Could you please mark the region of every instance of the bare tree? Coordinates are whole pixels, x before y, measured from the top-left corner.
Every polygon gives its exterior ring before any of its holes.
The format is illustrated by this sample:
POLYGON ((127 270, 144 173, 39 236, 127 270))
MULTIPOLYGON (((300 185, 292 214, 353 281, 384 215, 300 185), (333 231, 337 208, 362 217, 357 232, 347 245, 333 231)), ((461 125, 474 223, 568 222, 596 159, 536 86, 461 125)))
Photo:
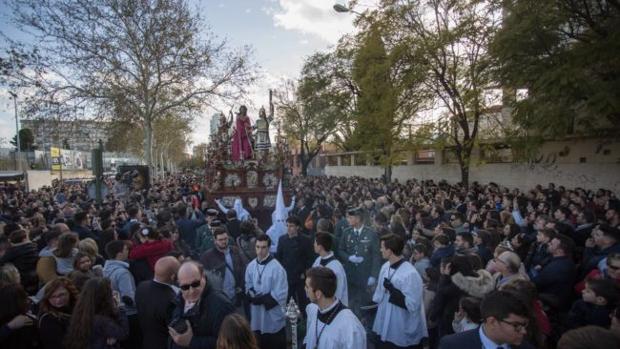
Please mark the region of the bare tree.
POLYGON ((246 47, 235 51, 230 50, 225 41, 220 42, 210 33, 206 31, 204 21, 190 10, 186 0, 9 0, 13 13, 13 19, 18 27, 34 36, 34 45, 39 47, 46 78, 37 82, 37 93, 31 98, 29 112, 44 116, 51 112, 49 105, 65 108, 84 107, 100 118, 137 122, 142 125, 145 163, 152 166, 153 122, 165 115, 191 115, 219 97, 234 98, 245 92, 245 86, 255 78, 249 61, 250 49, 246 47))
POLYGON ((294 81, 288 80, 283 82, 283 86, 275 91, 275 105, 278 111, 279 121, 285 134, 295 143, 299 144, 300 150, 300 161, 302 169, 302 175, 307 175, 307 170, 310 163, 321 150, 323 144, 328 138, 334 134, 338 119, 334 114, 334 109, 329 106, 322 103, 317 103, 315 96, 310 96, 300 97, 305 94, 300 92, 300 85, 294 81))

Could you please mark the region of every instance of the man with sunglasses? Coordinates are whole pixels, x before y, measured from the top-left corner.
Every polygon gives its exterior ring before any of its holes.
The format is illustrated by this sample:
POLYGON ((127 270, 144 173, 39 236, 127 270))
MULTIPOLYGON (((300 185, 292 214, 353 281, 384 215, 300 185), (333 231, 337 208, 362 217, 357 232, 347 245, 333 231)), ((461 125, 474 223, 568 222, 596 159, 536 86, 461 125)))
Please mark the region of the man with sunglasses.
POLYGON ((486 349, 532 349, 535 347, 524 341, 527 331, 529 315, 528 306, 524 303, 515 295, 507 291, 494 291, 485 296, 481 304, 481 317, 483 322, 479 328, 443 337, 440 342, 439 349, 479 348, 486 349))
POLYGON ((180 267, 177 274, 177 279, 181 293, 177 300, 177 306, 173 312, 171 324, 168 329, 171 338, 170 349, 187 347, 194 348, 215 348, 220 326, 226 316, 234 312, 234 307, 223 292, 209 285, 202 265, 194 261, 186 261, 180 267))

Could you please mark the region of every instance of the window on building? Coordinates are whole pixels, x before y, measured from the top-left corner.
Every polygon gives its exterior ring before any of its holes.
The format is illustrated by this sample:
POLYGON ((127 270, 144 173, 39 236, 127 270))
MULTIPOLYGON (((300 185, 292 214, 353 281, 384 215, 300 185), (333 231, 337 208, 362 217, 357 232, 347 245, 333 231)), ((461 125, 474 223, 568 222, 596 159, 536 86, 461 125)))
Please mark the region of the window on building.
POLYGON ((367 164, 368 158, 367 154, 363 153, 359 153, 354 155, 354 165, 357 166, 366 166, 367 164))
POLYGON ((505 145, 488 145, 480 147, 480 152, 481 160, 487 163, 512 163, 514 158, 512 150, 509 146, 505 145))
POLYGON ((325 157, 327 160, 327 166, 338 166, 338 156, 333 156, 334 155, 330 156, 325 156, 325 157))
POLYGON ((458 163, 458 159, 456 155, 455 150, 452 148, 448 148, 443 150, 443 163, 447 163, 445 164, 452 163, 458 163))
POLYGON ((347 154, 348 155, 341 155, 341 166, 351 166, 351 155, 347 154))
POLYGON ((416 164, 434 164, 435 162, 435 150, 427 149, 423 149, 425 150, 417 150, 415 153, 415 157, 414 159, 416 164))

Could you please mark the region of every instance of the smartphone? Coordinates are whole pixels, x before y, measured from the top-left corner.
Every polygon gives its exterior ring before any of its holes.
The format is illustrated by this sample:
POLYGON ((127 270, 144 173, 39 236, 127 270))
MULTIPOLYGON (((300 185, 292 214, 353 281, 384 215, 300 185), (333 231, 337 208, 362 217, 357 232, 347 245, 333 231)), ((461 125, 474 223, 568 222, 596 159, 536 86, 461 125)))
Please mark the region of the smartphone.
POLYGON ((172 321, 169 325, 169 327, 173 328, 177 333, 181 334, 185 333, 188 329, 187 322, 186 324, 186 319, 182 318, 177 318, 172 321))

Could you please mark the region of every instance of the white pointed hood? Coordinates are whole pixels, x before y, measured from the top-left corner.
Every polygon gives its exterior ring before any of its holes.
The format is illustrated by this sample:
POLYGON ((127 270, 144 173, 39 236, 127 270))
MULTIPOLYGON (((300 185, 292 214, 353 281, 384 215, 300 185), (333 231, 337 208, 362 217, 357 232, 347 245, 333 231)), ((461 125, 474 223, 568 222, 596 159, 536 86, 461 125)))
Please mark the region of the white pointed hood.
POLYGON ((272 243, 270 250, 272 252, 276 251, 279 238, 287 232, 286 220, 288 217, 288 210, 286 206, 285 206, 282 188, 282 181, 280 180, 277 193, 275 209, 272 215, 272 226, 268 229, 266 233, 271 239, 272 243))
POLYGON ((237 212, 237 217, 240 221, 244 221, 249 219, 251 216, 249 213, 243 206, 241 199, 237 198, 234 202, 233 209, 234 207, 236 214, 237 212))

